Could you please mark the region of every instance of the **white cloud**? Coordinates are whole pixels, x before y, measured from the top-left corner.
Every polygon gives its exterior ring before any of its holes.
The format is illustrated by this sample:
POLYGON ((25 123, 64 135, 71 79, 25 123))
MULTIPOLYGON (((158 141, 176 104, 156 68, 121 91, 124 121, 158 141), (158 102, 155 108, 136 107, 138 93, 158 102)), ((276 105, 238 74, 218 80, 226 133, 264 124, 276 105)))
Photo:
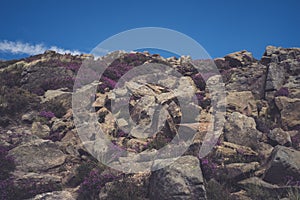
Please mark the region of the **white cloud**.
POLYGON ((62 54, 67 53, 68 53, 75 55, 84 53, 77 50, 67 50, 56 46, 52 46, 49 48, 47 47, 43 44, 34 44, 19 42, 10 41, 4 40, 5 41, 0 41, 0 52, 3 52, 15 54, 25 54, 32 55, 41 54, 45 52, 46 50, 50 49, 62 54))

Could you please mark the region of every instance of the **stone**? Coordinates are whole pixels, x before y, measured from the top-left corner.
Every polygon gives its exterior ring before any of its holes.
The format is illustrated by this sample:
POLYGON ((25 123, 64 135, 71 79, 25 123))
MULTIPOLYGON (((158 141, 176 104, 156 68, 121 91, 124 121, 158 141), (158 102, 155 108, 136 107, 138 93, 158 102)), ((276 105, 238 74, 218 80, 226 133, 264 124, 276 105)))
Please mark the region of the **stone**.
POLYGON ((261 64, 257 63, 253 63, 245 68, 234 68, 229 70, 231 71, 228 71, 229 75, 228 81, 227 79, 225 83, 226 85, 226 91, 251 91, 256 99, 261 99, 265 97, 265 88, 264 86, 266 81, 267 67, 261 64))
POLYGON ((271 197, 268 195, 270 195, 275 199, 279 198, 278 197, 278 193, 279 193, 282 191, 279 186, 268 183, 257 177, 252 177, 238 182, 239 187, 240 186, 247 191, 251 190, 252 193, 258 193, 254 195, 263 195, 257 192, 261 192, 265 194, 265 197, 271 197))
POLYGON ((75 200, 75 199, 70 192, 66 191, 53 191, 55 192, 50 192, 36 195, 34 198, 30 199, 31 200, 75 200))
POLYGON ((239 179, 242 177, 246 176, 251 173, 258 169, 258 167, 261 165, 257 162, 252 162, 248 163, 234 163, 226 164, 222 170, 221 171, 222 174, 226 174, 226 179, 235 179, 233 180, 239 179))
POLYGON ((244 190, 240 190, 240 191, 232 193, 231 192, 231 196, 233 199, 242 200, 252 200, 251 198, 247 196, 247 192, 244 190))
POLYGON ((279 146, 276 146, 272 152, 269 162, 267 164, 267 168, 263 178, 264 180, 274 184, 283 183, 286 179, 287 176, 290 176, 294 178, 294 180, 299 180, 300 178, 300 151, 294 150, 294 149, 278 145, 279 146))
POLYGON ((248 52, 245 50, 237 52, 236 52, 229 54, 224 57, 226 62, 227 61, 228 61, 230 66, 235 67, 240 67, 245 66, 249 64, 250 64, 255 61, 255 60, 252 55, 252 53, 248 52))
POLYGON ((226 99, 227 104, 226 109, 232 112, 239 112, 245 115, 250 116, 257 116, 258 114, 257 105, 256 107, 256 102, 253 95, 251 91, 243 91, 239 92, 232 91, 228 92, 226 99))
POLYGON ((62 132, 67 126, 65 122, 60 119, 56 118, 54 118, 53 121, 51 128, 52 132, 62 132))
POLYGON ((288 132, 286 132, 280 128, 276 128, 272 130, 268 133, 268 137, 273 141, 280 145, 287 146, 291 146, 292 143, 290 135, 288 132))
POLYGON ((44 103, 52 100, 56 98, 61 96, 65 96, 65 94, 70 94, 70 92, 66 92, 61 90, 47 90, 42 98, 42 103, 44 103))
POLYGON ((47 125, 43 124, 40 123, 42 122, 33 122, 31 130, 32 130, 32 134, 37 136, 42 139, 43 138, 44 138, 48 137, 50 133, 50 129, 47 125))
MULTIPOLYGON (((300 98, 300 75, 293 76, 289 75, 288 79, 286 81, 285 85, 283 85, 283 87, 288 89, 288 94, 289 92, 288 96, 291 98, 300 98)), ((298 63, 298 66, 300 66, 300 63, 298 63)), ((300 73, 300 72, 298 73, 299 75, 300 73)))
MULTIPOLYGON (((25 191, 38 191, 53 190, 59 190, 62 186, 62 177, 57 175, 54 175, 46 173, 36 173, 30 172, 14 171, 12 175, 14 179, 14 183, 16 187, 21 188, 25 191)), ((28 195, 25 192, 24 196, 28 195)))
POLYGON ((236 163, 239 156, 243 156, 244 158, 248 158, 246 159, 251 162, 252 161, 257 160, 259 154, 251 149, 250 147, 238 145, 233 143, 227 142, 223 142, 223 144, 215 147, 215 150, 214 155, 216 156, 220 156, 225 160, 222 160, 226 163, 236 163))
POLYGON ((59 118, 64 116, 68 110, 72 108, 72 93, 70 92, 66 92, 62 89, 60 90, 48 90, 42 98, 42 104, 44 108, 45 106, 45 110, 50 110, 54 113, 56 117, 60 117, 59 118))
POLYGON ((53 168, 60 166, 65 163, 66 156, 58 147, 56 144, 48 140, 37 139, 16 147, 9 151, 9 155, 15 158, 16 164, 18 169, 25 172, 39 172, 46 171, 53 168))
POLYGON ((34 121, 36 114, 36 113, 32 111, 27 113, 24 114, 24 116, 23 114, 21 118, 23 122, 30 123, 32 123, 34 121))
POLYGON ((233 143, 245 146, 252 147, 256 147, 259 142, 259 141, 262 137, 262 133, 256 129, 256 124, 254 119, 245 115, 241 114, 237 112, 230 113, 226 121, 224 131, 224 136, 227 141, 233 143))
POLYGON ((296 99, 295 97, 294 99, 287 97, 283 96, 279 96, 275 98, 275 103, 279 110, 280 111, 281 121, 283 128, 286 129, 292 128, 300 125, 300 99, 296 99))
POLYGON ((127 143, 127 148, 129 148, 137 151, 138 152, 142 151, 147 144, 147 142, 140 140, 136 139, 132 138, 134 139, 130 139, 127 143))
POLYGON ((95 101, 92 105, 92 107, 95 107, 100 108, 104 107, 107 100, 107 96, 108 95, 99 93, 98 92, 97 97, 95 101))
POLYGON ((167 200, 176 199, 197 199, 202 200, 206 199, 206 193, 203 181, 203 178, 200 166, 199 161, 196 157, 190 156, 183 156, 170 165, 164 168, 152 172, 150 179, 150 193, 150 200, 163 199, 167 200))
POLYGON ((283 86, 285 79, 285 71, 284 66, 276 64, 277 63, 271 63, 269 66, 268 71, 266 83, 266 92, 271 91, 277 90, 281 88, 283 86))
POLYGON ((147 173, 137 173, 127 177, 119 181, 106 183, 104 187, 101 188, 99 195, 99 199, 104 200, 125 199, 147 200, 148 193, 149 179, 150 173, 145 172, 147 173))

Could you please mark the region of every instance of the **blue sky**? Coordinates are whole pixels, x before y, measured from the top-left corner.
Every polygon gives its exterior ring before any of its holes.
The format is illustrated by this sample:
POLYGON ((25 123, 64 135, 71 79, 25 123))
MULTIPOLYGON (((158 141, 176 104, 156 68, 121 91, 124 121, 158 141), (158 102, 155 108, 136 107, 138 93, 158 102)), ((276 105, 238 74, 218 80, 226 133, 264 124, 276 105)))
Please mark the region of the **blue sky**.
POLYGON ((222 57, 229 53, 245 49, 253 53, 256 58, 261 57, 267 45, 271 45, 287 47, 300 47, 300 1, 296 0, 275 1, 267 0, 240 1, 232 0, 220 1, 212 0, 208 1, 192 0, 188 1, 154 0, 146 0, 95 1, 87 0, 83 1, 67 0, 25 0, 1 0, 0 5, 1 10, 0 15, 1 28, 0 35, 0 59, 7 59, 23 57, 50 48, 63 52, 70 51, 89 52, 98 44, 109 37, 125 30, 143 27, 162 27, 172 29, 188 35, 202 45, 212 57, 222 57))

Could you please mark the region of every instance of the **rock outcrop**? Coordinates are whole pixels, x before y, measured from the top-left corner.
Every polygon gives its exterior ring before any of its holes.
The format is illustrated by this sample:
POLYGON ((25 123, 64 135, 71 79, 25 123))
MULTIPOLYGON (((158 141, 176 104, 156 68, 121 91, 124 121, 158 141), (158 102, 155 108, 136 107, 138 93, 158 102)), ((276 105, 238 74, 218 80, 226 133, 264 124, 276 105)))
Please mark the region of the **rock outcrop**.
POLYGON ((260 60, 255 59, 250 52, 245 51, 236 52, 214 60, 192 60, 187 56, 167 58, 147 53, 143 53, 118 51, 96 60, 92 55, 62 55, 53 51, 23 59, 0 62, 0 199, 146 199, 222 199, 226 197, 234 199, 290 199, 299 193, 300 169, 300 49, 268 46, 260 60), (106 68, 99 80, 98 70, 106 68), (196 66, 204 70, 199 73, 196 66))

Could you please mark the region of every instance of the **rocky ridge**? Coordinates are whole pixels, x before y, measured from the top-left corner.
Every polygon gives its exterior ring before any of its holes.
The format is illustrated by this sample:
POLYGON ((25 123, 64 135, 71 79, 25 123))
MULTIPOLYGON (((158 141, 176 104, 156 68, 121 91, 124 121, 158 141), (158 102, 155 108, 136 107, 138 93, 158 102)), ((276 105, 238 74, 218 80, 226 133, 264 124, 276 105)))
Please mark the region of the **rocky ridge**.
MULTIPOLYGON (((191 64, 209 66, 212 61, 207 60, 193 61, 188 57, 172 58, 165 58, 147 53, 136 53, 116 52, 113 59, 96 86, 96 94, 85 104, 94 109, 84 117, 97 119, 95 126, 102 130, 113 143, 114 152, 121 152, 117 156, 106 158, 106 163, 117 167, 133 162, 138 173, 117 171, 97 161, 112 152, 109 148, 97 154, 97 148, 106 145, 93 131, 88 129, 85 140, 78 135, 78 124, 74 123, 75 112, 72 108, 72 97, 76 74, 83 63, 93 66, 102 62, 89 55, 62 55, 52 51, 24 59, 12 61, 1 61, 0 70, 0 164, 2 172, 0 174, 0 199, 277 199, 292 198, 299 193, 300 177, 300 49, 268 46, 261 59, 257 60, 247 51, 236 52, 214 60, 220 74, 208 71, 200 73, 191 64), (227 101, 218 100, 219 105, 226 104, 225 122, 220 138, 209 154, 203 158, 199 158, 198 154, 215 114, 212 105, 213 93, 207 89, 207 85, 219 79, 223 80, 227 101), (158 84, 142 84, 138 78, 127 81, 121 86, 113 90, 120 78, 128 76, 127 72, 150 64, 154 64, 174 69, 183 76, 177 80, 170 75, 160 79, 158 84), (161 154, 153 160, 153 156, 164 146, 171 155, 176 151, 172 148, 168 149, 168 143, 177 136, 180 128, 188 134, 192 129, 195 134, 192 140, 183 143, 187 149, 180 158, 167 167, 152 171, 142 171, 147 166, 155 167, 170 162, 170 154, 161 154), (153 108, 163 105, 167 115, 159 114, 166 117, 166 122, 162 123, 153 121, 153 108), (122 112, 126 104, 132 119, 141 129, 134 129, 130 133, 126 131, 130 125, 122 112), (194 101, 188 104, 186 109, 181 107, 180 98, 188 98, 191 93, 195 95, 194 101), (185 122, 183 110, 197 110, 196 115, 191 114, 185 122), (159 130, 156 134, 146 137, 143 131, 159 130), (113 101, 118 112, 114 113, 111 106, 113 101), (127 93, 132 95, 126 100, 127 93)), ((92 66, 82 73, 88 77, 81 77, 83 82, 88 82, 90 77, 97 79, 92 66)), ((150 77, 144 76, 144 80, 150 77)))

